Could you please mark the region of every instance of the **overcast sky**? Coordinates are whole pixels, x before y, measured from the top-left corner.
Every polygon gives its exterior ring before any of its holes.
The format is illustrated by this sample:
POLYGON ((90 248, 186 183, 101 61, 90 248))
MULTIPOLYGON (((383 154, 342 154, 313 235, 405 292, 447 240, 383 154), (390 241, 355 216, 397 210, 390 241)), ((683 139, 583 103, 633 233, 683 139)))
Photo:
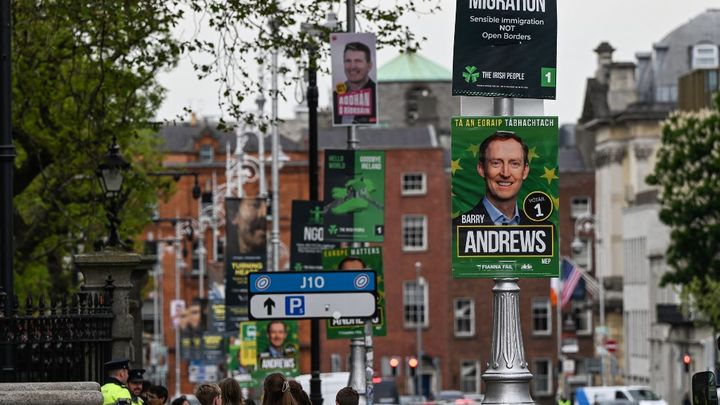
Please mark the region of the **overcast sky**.
MULTIPOLYGON (((657 42, 671 31, 707 9, 720 7, 718 0, 558 0, 557 100, 545 102, 545 115, 558 115, 561 123, 575 122, 579 116, 582 106, 586 78, 593 75, 596 65, 596 56, 593 50, 600 42, 607 41, 615 48, 614 61, 635 61, 635 52, 651 51, 653 43, 657 42)), ((219 117, 221 113, 217 106, 217 88, 208 80, 199 83, 189 63, 185 58, 173 71, 162 74, 159 81, 168 89, 167 97, 157 115, 157 119, 172 119, 181 112, 184 106, 190 106, 201 116, 219 117)), ((450 70, 452 65, 452 48, 456 2, 452 0, 443 0, 443 11, 434 15, 406 16, 404 22, 411 25, 418 35, 428 37, 420 53, 450 70)), ((319 77, 320 106, 329 106, 330 80, 326 77, 319 77)), ((294 103, 293 88, 286 96, 291 101, 280 105, 280 117, 292 118, 294 103)), ((396 50, 379 50, 378 61, 380 67, 398 54, 396 50)), ((344 18, 344 10, 338 7, 340 19, 344 18)))

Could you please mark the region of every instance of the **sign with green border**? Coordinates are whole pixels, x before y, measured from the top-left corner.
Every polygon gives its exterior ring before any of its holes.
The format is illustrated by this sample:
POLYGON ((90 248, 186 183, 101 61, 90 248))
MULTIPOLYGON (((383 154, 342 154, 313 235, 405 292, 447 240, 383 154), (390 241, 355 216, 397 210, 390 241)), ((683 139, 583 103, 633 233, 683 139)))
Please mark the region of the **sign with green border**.
POLYGON ((464 96, 509 97, 523 98, 556 99, 557 17, 556 0, 533 0, 511 1, 489 0, 470 0, 456 2, 456 13, 453 64, 452 95, 464 96))
POLYGON ((339 150, 325 150, 324 192, 324 242, 382 242, 384 238, 384 204, 385 182, 385 151, 339 150))
MULTIPOLYGON (((323 250, 323 269, 328 270, 337 270, 370 269, 376 272, 378 308, 377 315, 372 319, 373 327, 373 336, 387 336, 384 282, 382 260, 382 248, 377 246, 369 247, 356 247, 323 250)), ((326 334, 328 339, 346 339, 364 336, 364 318, 341 318, 327 320, 326 325, 326 334)))
POLYGON ((452 273, 454 278, 496 278, 500 277, 521 278, 559 277, 559 238, 557 233, 559 221, 558 117, 526 116, 492 117, 453 117, 451 124, 452 145, 451 160, 452 188, 452 240, 452 273))
POLYGON ((299 375, 299 360, 300 350, 298 330, 298 325, 296 321, 288 321, 275 320, 271 321, 255 321, 256 327, 256 347, 257 361, 255 370, 252 374, 257 386, 261 386, 266 376, 271 373, 278 372, 283 374, 288 377, 293 377, 299 375), (273 335, 277 333, 276 329, 280 324, 284 329, 284 338, 278 338, 278 348, 272 348, 273 335))

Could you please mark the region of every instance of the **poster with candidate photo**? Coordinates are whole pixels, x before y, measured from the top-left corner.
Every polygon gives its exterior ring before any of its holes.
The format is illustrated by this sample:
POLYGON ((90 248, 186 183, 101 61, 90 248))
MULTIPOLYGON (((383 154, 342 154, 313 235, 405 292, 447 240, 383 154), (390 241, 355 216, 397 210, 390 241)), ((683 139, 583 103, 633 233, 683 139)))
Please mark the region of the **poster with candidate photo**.
POLYGON ((504 117, 483 117, 453 117, 451 122, 452 148, 451 154, 452 200, 451 225, 452 273, 455 278, 506 278, 559 277, 559 246, 558 242, 559 204, 558 133, 557 117, 510 116, 504 117))
POLYGON ((266 238, 267 228, 267 203, 265 199, 255 198, 227 198, 225 207, 226 213, 225 280, 225 308, 226 332, 238 332, 239 322, 248 320, 248 273, 253 272, 266 271, 267 255, 267 242, 266 238))
POLYGON ((275 372, 279 372, 289 377, 297 376, 299 373, 299 362, 300 348, 297 321, 293 321, 273 320, 274 321, 256 321, 256 347, 257 353, 256 371, 253 372, 253 377, 262 387, 262 382, 266 375, 275 372))
POLYGON ((373 33, 330 33, 333 94, 333 126, 372 125, 377 124, 377 111, 378 104, 377 83, 376 38, 373 33))
MULTIPOLYGON (((325 270, 356 270, 369 269, 375 271, 377 283, 377 310, 376 315, 372 320, 373 336, 386 336, 387 332, 382 254, 382 247, 375 246, 357 247, 330 249, 323 251, 323 266, 325 270)), ((328 339, 345 339, 365 336, 364 331, 365 318, 352 318, 343 317, 336 319, 330 319, 326 321, 326 334, 328 339)))
POLYGON ((452 81, 452 94, 458 96, 471 96, 555 99, 556 95, 557 21, 556 0, 528 0, 516 1, 471 0, 457 2, 455 26, 452 81))

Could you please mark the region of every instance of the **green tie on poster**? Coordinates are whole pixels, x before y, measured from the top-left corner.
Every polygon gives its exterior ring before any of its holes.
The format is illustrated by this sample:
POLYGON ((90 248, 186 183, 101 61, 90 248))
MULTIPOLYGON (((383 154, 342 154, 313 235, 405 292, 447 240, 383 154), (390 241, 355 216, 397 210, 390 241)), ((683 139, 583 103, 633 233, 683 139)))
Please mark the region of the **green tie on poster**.
POLYGON ((324 242, 383 242, 384 236, 385 151, 340 150, 325 150, 324 203, 324 242))
POLYGON ((505 277, 518 278, 559 277, 559 240, 558 235, 559 211, 558 136, 557 117, 514 117, 453 117, 451 122, 452 140, 451 164, 452 182, 452 273, 455 278, 492 278, 505 277))
MULTIPOLYGON (((359 247, 328 249, 323 251, 323 270, 352 270, 369 269, 375 271, 377 278, 377 295, 378 299, 376 316, 372 319, 373 327, 373 336, 386 336, 387 332, 385 309, 385 296, 382 257, 382 248, 377 246, 370 247, 359 247)), ((364 318, 340 318, 327 320, 326 325, 327 339, 346 339, 364 336, 364 318)))

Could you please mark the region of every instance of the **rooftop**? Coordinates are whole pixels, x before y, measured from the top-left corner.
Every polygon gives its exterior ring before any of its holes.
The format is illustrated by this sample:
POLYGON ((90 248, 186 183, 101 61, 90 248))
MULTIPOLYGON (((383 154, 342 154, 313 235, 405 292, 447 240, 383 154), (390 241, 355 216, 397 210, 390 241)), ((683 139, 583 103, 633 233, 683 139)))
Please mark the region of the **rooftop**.
POLYGON ((403 52, 393 59, 378 69, 378 82, 426 81, 452 81, 452 73, 447 69, 415 52, 403 52))

